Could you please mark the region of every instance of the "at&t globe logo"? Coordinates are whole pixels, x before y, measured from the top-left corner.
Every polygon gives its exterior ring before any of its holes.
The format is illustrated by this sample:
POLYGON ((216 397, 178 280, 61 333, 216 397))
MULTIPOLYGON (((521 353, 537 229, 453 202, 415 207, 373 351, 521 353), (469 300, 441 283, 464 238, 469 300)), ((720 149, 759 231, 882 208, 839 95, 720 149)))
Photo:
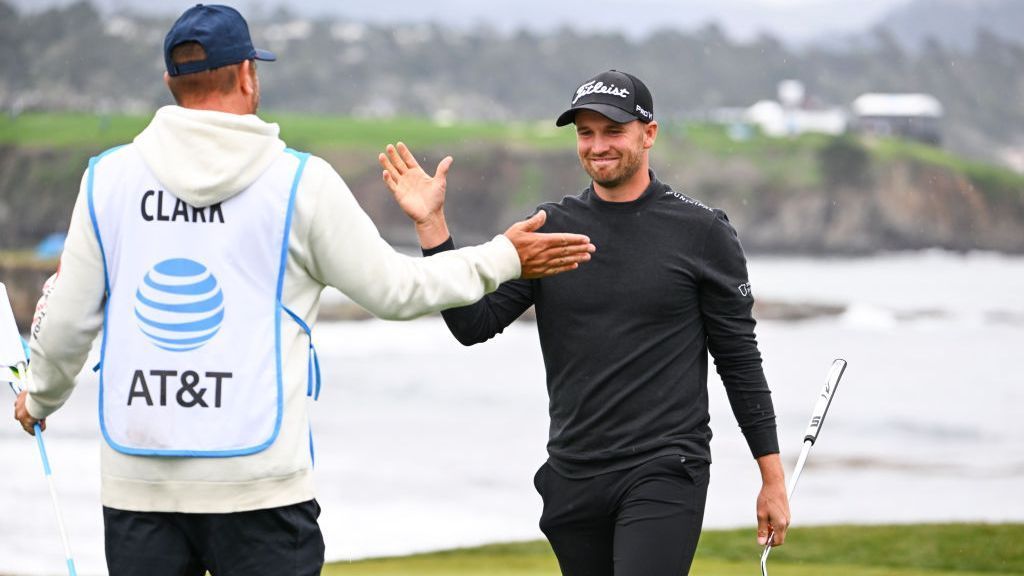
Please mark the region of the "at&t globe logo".
POLYGON ((224 317, 224 297, 216 279, 203 264, 189 259, 178 258, 161 261, 147 272, 136 293, 135 313, 140 329, 155 346, 168 351, 182 352, 196 349, 204 345, 218 332, 224 317))

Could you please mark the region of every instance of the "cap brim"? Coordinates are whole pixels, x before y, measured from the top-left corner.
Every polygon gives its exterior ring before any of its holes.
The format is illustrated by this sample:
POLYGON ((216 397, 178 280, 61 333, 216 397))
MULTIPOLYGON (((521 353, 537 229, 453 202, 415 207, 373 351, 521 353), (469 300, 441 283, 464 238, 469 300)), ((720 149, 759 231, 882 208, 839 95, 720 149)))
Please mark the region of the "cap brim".
POLYGON ((277 57, 274 53, 267 50, 259 49, 254 49, 255 53, 255 59, 262 61, 276 61, 277 57))
POLYGON ((626 123, 641 119, 620 108, 606 104, 598 103, 586 103, 569 109, 560 115, 556 121, 556 126, 561 127, 574 122, 576 113, 580 110, 590 110, 601 114, 618 123, 626 123))

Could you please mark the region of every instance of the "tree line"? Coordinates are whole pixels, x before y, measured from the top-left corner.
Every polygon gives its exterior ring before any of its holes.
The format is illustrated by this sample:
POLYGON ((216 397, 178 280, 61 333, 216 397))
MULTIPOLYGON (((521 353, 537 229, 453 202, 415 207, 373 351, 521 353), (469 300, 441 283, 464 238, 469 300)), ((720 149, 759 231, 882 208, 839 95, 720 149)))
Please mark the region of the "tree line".
MULTIPOLYGON (((1024 142, 1024 83, 1019 81, 1024 64, 1024 45, 982 30, 971 47, 946 46, 940 39, 929 40, 918 50, 908 50, 894 34, 878 27, 864 40, 843 46, 792 48, 768 34, 749 41, 734 41, 713 24, 696 31, 662 30, 639 40, 613 33, 583 33, 568 29, 543 34, 526 31, 501 34, 492 29, 456 30, 439 24, 373 25, 337 19, 306 20, 282 11, 250 20, 255 42, 278 52, 279 62, 260 65, 264 107, 276 111, 365 116, 426 116, 446 120, 550 120, 565 107, 576 82, 607 68, 625 69, 643 78, 654 91, 656 114, 661 121, 699 117, 718 106, 745 106, 774 95, 780 79, 798 79, 806 85, 812 104, 846 105, 863 92, 927 92, 939 98, 945 110, 944 141, 952 151, 992 161, 1001 147, 1024 142)), ((27 15, 0 1, 0 108, 12 116, 28 110, 68 110, 147 113, 170 101, 162 82, 162 38, 172 19, 128 14, 104 15, 86 1, 27 15)))

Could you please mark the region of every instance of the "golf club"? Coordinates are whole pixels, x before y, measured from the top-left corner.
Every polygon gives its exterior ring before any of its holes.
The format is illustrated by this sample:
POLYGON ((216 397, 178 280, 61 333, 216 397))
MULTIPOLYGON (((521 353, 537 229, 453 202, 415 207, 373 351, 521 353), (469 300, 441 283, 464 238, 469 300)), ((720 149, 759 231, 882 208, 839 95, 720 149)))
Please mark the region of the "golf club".
MULTIPOLYGON (((810 451, 820 433, 824 420, 847 364, 844 359, 835 359, 828 373, 827 380, 814 407, 809 424, 806 430, 802 449, 787 488, 787 498, 791 501, 798 481, 810 451)), ((761 556, 761 570, 762 576, 768 576, 766 563, 771 550, 774 533, 770 532, 765 546, 761 556)))

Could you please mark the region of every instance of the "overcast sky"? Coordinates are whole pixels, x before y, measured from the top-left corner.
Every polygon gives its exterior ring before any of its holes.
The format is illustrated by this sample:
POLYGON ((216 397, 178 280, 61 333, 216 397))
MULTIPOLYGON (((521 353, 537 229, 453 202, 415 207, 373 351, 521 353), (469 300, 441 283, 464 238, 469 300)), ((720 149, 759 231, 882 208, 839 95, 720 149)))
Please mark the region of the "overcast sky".
MULTIPOLYGON (((287 4, 291 11, 305 15, 329 15, 363 21, 390 23, 404 21, 436 21, 462 27, 485 23, 501 30, 524 28, 546 30, 568 25, 580 30, 617 30, 632 36, 642 36, 657 28, 671 27, 689 30, 716 20, 733 38, 746 39, 766 30, 788 41, 801 42, 846 33, 860 32, 874 24, 893 8, 906 4, 909 0, 516 0, 493 0, 485 3, 475 0, 389 0, 382 2, 367 2, 327 0, 235 0, 227 2, 249 15, 272 13, 276 7, 287 4)), ((93 4, 105 10, 131 9, 135 11, 177 13, 194 4, 194 0, 164 0, 160 2, 145 0, 92 0, 93 4)), ((72 0, 12 0, 20 9, 36 11, 50 6, 67 4, 72 0)))

